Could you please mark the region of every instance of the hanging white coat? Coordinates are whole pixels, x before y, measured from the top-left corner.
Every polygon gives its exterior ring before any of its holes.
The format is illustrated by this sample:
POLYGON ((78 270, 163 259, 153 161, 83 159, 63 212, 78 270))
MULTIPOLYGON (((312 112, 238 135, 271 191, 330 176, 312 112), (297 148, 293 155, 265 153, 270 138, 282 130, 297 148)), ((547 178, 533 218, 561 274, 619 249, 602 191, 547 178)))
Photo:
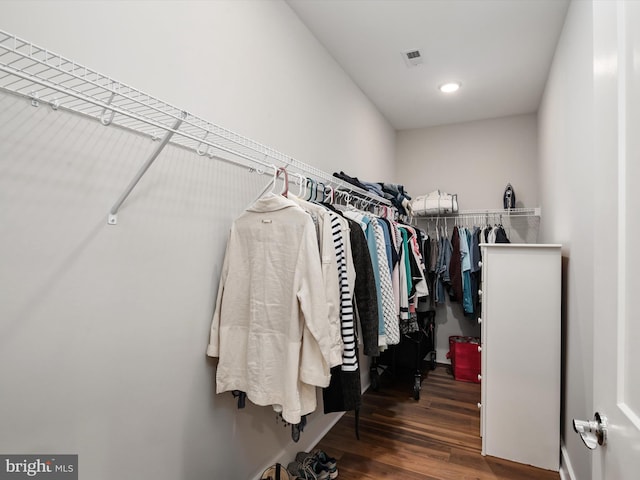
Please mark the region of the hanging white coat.
POLYGON ((273 405, 276 412, 281 410, 284 420, 294 424, 299 423, 302 416, 316 409, 315 386, 327 387, 330 379, 329 364, 333 346, 329 331, 327 303, 322 286, 322 272, 315 227, 309 215, 292 201, 279 195, 269 194, 257 201, 235 220, 232 226, 223 265, 211 330, 207 355, 219 358, 216 376, 216 393, 237 390, 244 391, 252 402, 258 405, 273 405))

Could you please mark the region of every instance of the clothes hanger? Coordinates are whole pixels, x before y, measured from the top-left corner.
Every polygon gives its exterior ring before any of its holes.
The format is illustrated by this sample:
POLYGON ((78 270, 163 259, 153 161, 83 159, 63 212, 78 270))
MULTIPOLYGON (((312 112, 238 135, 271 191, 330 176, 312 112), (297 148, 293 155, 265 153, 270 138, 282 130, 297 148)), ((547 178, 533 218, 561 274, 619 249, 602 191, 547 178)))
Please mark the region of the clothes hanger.
POLYGON ((336 188, 334 188, 334 194, 333 205, 340 210, 345 210, 346 208, 346 193, 343 191, 339 190, 336 188))
POLYGON ((306 193, 306 177, 305 177, 299 173, 296 173, 292 175, 294 175, 299 179, 299 183, 298 184, 299 188, 297 196, 302 199, 306 193))
POLYGON ((273 164, 270 164, 270 166, 273 170, 273 175, 271 187, 271 193, 275 193, 275 189, 277 182, 278 174, 278 170, 279 170, 277 166, 273 164))
POLYGON ((335 192, 334 188, 330 185, 326 185, 328 186, 325 188, 329 189, 329 202, 332 206, 335 202, 335 192))
POLYGON ((314 194, 314 190, 316 187, 315 182, 316 181, 310 178, 307 178, 307 182, 311 185, 308 185, 308 196, 309 197, 305 196, 305 200, 308 201, 312 201, 312 199, 314 194))
POLYGON ((274 179, 274 186, 275 184, 275 179, 277 179, 280 175, 282 173, 284 174, 283 187, 282 191, 280 193, 282 196, 287 197, 288 193, 288 173, 285 167, 281 167, 277 169, 276 176, 274 179))
POLYGON ((352 197, 351 196, 349 192, 345 192, 345 195, 346 207, 352 209, 353 207, 351 204, 352 197))
POLYGON ((318 183, 318 187, 316 190, 316 194, 315 201, 319 203, 325 202, 324 201, 325 196, 324 194, 325 188, 325 184, 321 182, 316 182, 318 183), (321 195, 320 200, 318 200, 318 195, 321 195), (322 188, 319 188, 320 185, 322 185, 322 188))

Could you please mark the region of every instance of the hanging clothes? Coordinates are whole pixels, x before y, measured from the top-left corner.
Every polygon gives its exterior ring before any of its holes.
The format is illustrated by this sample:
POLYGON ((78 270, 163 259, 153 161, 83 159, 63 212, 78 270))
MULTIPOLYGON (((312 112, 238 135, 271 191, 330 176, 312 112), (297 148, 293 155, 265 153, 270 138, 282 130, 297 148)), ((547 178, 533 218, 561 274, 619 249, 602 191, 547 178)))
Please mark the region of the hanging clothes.
POLYGON ((390 273, 393 269, 393 253, 392 255, 393 250, 391 240, 391 236, 389 226, 387 222, 380 218, 375 218, 382 229, 384 237, 384 241, 389 271, 390 273))
POLYGON ((488 232, 487 237, 487 243, 495 243, 498 227, 496 226, 495 228, 491 228, 488 232))
POLYGON ((340 300, 340 311, 341 333, 344 346, 343 350, 341 370, 346 371, 356 371, 358 368, 358 360, 356 352, 355 324, 353 314, 353 307, 351 297, 347 267, 347 243, 344 238, 343 234, 342 225, 339 218, 336 214, 330 214, 333 239, 335 248, 338 267, 338 273, 340 300))
POLYGON ((436 305, 436 298, 435 294, 438 264, 440 254, 439 249, 440 245, 438 239, 434 237, 430 237, 428 240, 430 244, 430 260, 428 268, 428 283, 429 289, 431 293, 430 298, 430 305, 431 309, 434 309, 436 305))
POLYGON ((418 298, 417 311, 424 312, 435 309, 436 303, 436 272, 438 260, 438 242, 435 237, 431 237, 424 231, 417 229, 418 237, 418 242, 421 248, 421 252, 424 262, 424 276, 429 294, 430 295, 418 298))
POLYGON ((400 233, 394 222, 391 221, 385 218, 380 219, 386 226, 389 233, 389 244, 391 252, 391 276, 393 297, 396 317, 400 318, 400 296, 399 273, 398 265, 400 260, 399 247, 400 240, 401 238, 400 233))
MULTIPOLYGON (((352 254, 355 273, 355 282, 353 286, 352 304, 354 308, 355 317, 359 323, 365 355, 373 357, 379 355, 378 344, 378 317, 376 293, 373 269, 365 235, 359 223, 346 217, 332 205, 321 204, 347 221, 349 236, 348 240, 352 254)), ((358 410, 361 405, 361 384, 359 371, 350 371, 336 367, 331 370, 330 386, 323 389, 323 397, 324 413, 358 410)), ((356 356, 358 355, 358 341, 355 342, 356 356)))
POLYGON ((370 214, 364 214, 369 218, 375 233, 380 273, 380 293, 382 297, 383 315, 385 330, 386 345, 397 345, 400 341, 400 333, 398 321, 395 311, 395 305, 393 297, 393 290, 391 280, 391 273, 389 270, 389 263, 387 259, 387 253, 383 229, 376 217, 370 214))
POLYGON ((466 314, 473 314, 473 306, 471 286, 471 265, 469 244, 470 238, 470 234, 467 228, 463 227, 458 227, 459 234, 461 258, 461 269, 463 292, 462 299, 463 309, 466 314))
POLYGON ((481 238, 483 238, 483 241, 480 243, 490 243, 489 240, 489 235, 492 229, 493 228, 489 225, 486 226, 482 228, 482 234, 481 238))
POLYGON ((502 226, 501 224, 496 230, 495 243, 511 243, 507 236, 506 232, 502 226))
POLYGON ((481 276, 481 250, 479 245, 481 242, 481 229, 478 227, 474 227, 472 238, 470 251, 471 253, 471 285, 473 309, 477 318, 481 311, 480 304, 480 295, 479 295, 481 276))
POLYGON ((449 296, 451 301, 461 302, 463 297, 462 273, 460 243, 460 236, 458 227, 454 227, 451 239, 452 252, 449 269, 451 285, 449 291, 449 296))
POLYGON ((247 398, 257 405, 272 405, 275 411, 281 411, 283 419, 292 424, 299 424, 302 416, 316 409, 316 386, 327 387, 330 380, 329 365, 334 345, 330 335, 326 297, 323 288, 317 288, 317 281, 323 278, 315 225, 309 215, 293 201, 270 193, 258 200, 233 222, 225 255, 206 355, 219 358, 216 374, 216 393, 237 390, 246 392, 247 398))
POLYGON ((510 243, 506 229, 500 224, 488 225, 489 218, 487 214, 487 224, 481 227, 477 226, 470 228, 459 226, 454 226, 450 239, 447 236, 446 228, 436 224, 435 229, 437 240, 432 238, 430 247, 433 252, 433 245, 438 246, 434 271, 432 273, 430 264, 427 268, 427 273, 426 277, 430 287, 433 274, 432 298, 435 306, 445 303, 445 292, 449 292, 449 301, 461 303, 465 315, 475 318, 481 310, 481 299, 478 292, 481 288, 481 243, 510 243))
POLYGON ((326 209, 319 205, 304 200, 289 193, 287 198, 295 202, 310 215, 315 224, 321 258, 322 274, 325 296, 327 300, 329 328, 331 337, 335 347, 331 353, 330 368, 343 363, 343 352, 344 346, 341 333, 340 300, 340 287, 338 277, 338 264, 335 247, 330 213, 326 209))
POLYGON ((353 274, 349 273, 350 291, 351 298, 355 306, 355 317, 360 324, 365 355, 372 356, 377 356, 379 352, 377 345, 378 319, 377 300, 377 293, 374 278, 374 273, 366 237, 360 223, 345 216, 343 211, 336 209, 334 205, 323 203, 323 207, 338 215, 342 220, 347 222, 343 232, 348 232, 348 238, 342 238, 347 246, 348 257, 352 258, 351 262, 354 270, 353 274))
POLYGON ((356 308, 356 315, 359 321, 364 354, 373 357, 379 354, 377 338, 378 328, 377 294, 371 260, 365 235, 357 222, 347 218, 350 226, 350 238, 353 255, 353 261, 356 272, 354 291, 354 301, 356 308))
POLYGON ((436 304, 444 304, 446 301, 445 292, 450 290, 451 286, 450 271, 450 263, 453 250, 451 242, 444 232, 444 233, 440 235, 439 246, 439 253, 436 274, 436 304))
POLYGON ((344 211, 344 216, 353 220, 359 223, 363 229, 365 233, 371 261, 373 267, 374 279, 377 293, 376 297, 378 316, 378 344, 381 348, 386 346, 387 342, 385 330, 385 323, 383 305, 383 301, 381 291, 380 264, 377 252, 377 245, 375 228, 370 219, 362 213, 351 210, 344 211))
MULTIPOLYGON (((344 344, 343 363, 340 367, 336 367, 331 370, 331 378, 329 386, 323 390, 324 412, 328 413, 334 411, 350 410, 359 408, 361 395, 360 376, 358 361, 358 354, 352 298, 350 291, 347 273, 346 250, 347 243, 342 235, 342 226, 337 214, 333 213, 331 216, 332 226, 338 260, 341 306, 341 331, 344 344)), ((350 243, 350 239, 346 239, 350 243)))
POLYGON ((409 299, 411 294, 412 284, 409 261, 409 251, 406 231, 399 227, 398 230, 401 236, 400 247, 399 273, 400 295, 400 324, 410 322, 411 318, 410 307, 410 303, 409 299))
POLYGON ((421 250, 419 241, 420 235, 419 230, 411 226, 404 226, 408 235, 408 243, 410 250, 411 256, 409 257, 410 261, 411 273, 413 288, 414 300, 413 305, 416 306, 419 298, 426 297, 429 295, 429 291, 425 275, 425 269, 424 258, 421 250))
POLYGON ((318 238, 321 249, 324 274, 326 268, 331 281, 325 283, 325 287, 328 297, 334 301, 329 301, 330 313, 330 321, 332 328, 334 321, 332 307, 337 305, 338 329, 338 335, 343 345, 341 360, 331 362, 331 367, 341 364, 341 369, 347 371, 356 371, 358 367, 356 348, 355 326, 352 301, 353 297, 353 287, 356 275, 353 263, 348 221, 327 204, 319 204, 293 197, 292 199, 315 218, 318 229, 322 231, 322 239, 318 238))

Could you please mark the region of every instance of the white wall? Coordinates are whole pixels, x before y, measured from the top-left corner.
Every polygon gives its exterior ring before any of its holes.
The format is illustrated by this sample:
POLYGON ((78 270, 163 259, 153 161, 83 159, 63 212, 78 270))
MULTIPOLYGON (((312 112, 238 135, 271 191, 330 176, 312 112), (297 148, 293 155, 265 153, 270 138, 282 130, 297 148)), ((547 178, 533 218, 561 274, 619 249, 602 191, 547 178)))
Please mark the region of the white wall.
MULTIPOLYGON (((133 134, 45 106, 35 108, 22 98, 0 93, 0 249, 4 252, 0 278, 0 451, 8 453, 79 453, 81 476, 93 479, 249 479, 277 456, 287 462, 297 450, 306 449, 335 416, 313 415, 299 445, 290 442, 290 430, 278 425, 270 408, 250 406, 237 413, 231 394, 214 394, 215 362, 204 357, 227 232, 232 220, 258 194, 268 179, 172 146, 165 150, 120 211, 117 227, 105 224, 108 211, 155 144, 133 134)), ((0 2, 0 29, 6 30, 327 171, 342 170, 366 178, 392 179, 396 133, 282 1, 228 1, 208 2, 40 2, 6 1, 0 2)))
POLYGON ((563 469, 577 480, 591 479, 591 455, 573 431, 571 423, 573 418, 583 418, 593 412, 593 297, 594 293, 593 244, 593 193, 598 184, 594 174, 593 135, 593 2, 573 1, 570 6, 549 77, 539 113, 540 157, 540 196, 542 208, 541 234, 543 242, 563 244, 563 332, 564 336, 563 355, 563 469))
POLYGON ((34 1, 8 0, 0 3, 0 28, 61 54, 223 126, 330 172, 348 167, 355 175, 388 180, 394 173, 392 160, 395 138, 389 124, 311 34, 285 2, 252 0, 174 1, 34 1))
MULTIPOLYGON (((538 207, 537 141, 537 118, 535 114, 528 114, 420 129, 399 131, 396 145, 397 179, 413 197, 438 189, 450 193, 457 193, 460 210, 501 209, 504 187, 510 182, 515 190, 518 207, 538 207)), ((460 303, 449 304, 448 300, 445 305, 439 307, 436 315, 437 329, 436 349, 438 362, 447 362, 448 340, 449 335, 464 335, 479 336, 481 330, 474 320, 465 316, 460 303)), ((510 220, 505 216, 502 220, 511 240, 515 242, 536 243, 539 221, 534 218, 523 218, 510 220)), ((418 224, 429 231, 432 224, 418 218, 418 224)), ((449 232, 453 226, 453 222, 449 222, 449 232)))
POLYGON ((502 208, 502 198, 505 185, 510 182, 516 191, 517 206, 538 207, 537 177, 537 135, 536 114, 529 114, 411 130, 399 131, 396 145, 397 177, 399 182, 404 184, 410 194, 416 196, 438 189, 450 193, 458 193, 459 209, 489 209, 502 208))

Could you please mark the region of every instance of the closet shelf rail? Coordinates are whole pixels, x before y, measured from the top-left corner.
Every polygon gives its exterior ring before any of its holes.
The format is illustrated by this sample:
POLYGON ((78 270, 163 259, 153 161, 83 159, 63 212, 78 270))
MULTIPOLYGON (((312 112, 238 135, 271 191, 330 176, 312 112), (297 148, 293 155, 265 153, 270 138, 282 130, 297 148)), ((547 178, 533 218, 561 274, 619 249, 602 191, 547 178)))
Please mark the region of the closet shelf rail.
POLYGON ((159 99, 53 52, 4 31, 0 29, 0 89, 28 98, 35 108, 45 103, 55 110, 60 109, 70 111, 99 120, 104 126, 115 125, 144 135, 159 143, 110 211, 108 224, 116 224, 118 209, 167 143, 193 150, 200 156, 206 156, 244 167, 252 171, 269 175, 272 168, 285 167, 340 189, 377 204, 390 205, 388 200, 336 178, 329 174, 266 146, 185 111, 159 99))
POLYGON ((413 217, 418 220, 429 220, 444 219, 461 220, 474 219, 479 217, 488 218, 494 218, 499 216, 510 217, 541 217, 541 207, 534 207, 532 208, 493 209, 465 210, 461 210, 457 213, 453 214, 438 214, 413 217))

